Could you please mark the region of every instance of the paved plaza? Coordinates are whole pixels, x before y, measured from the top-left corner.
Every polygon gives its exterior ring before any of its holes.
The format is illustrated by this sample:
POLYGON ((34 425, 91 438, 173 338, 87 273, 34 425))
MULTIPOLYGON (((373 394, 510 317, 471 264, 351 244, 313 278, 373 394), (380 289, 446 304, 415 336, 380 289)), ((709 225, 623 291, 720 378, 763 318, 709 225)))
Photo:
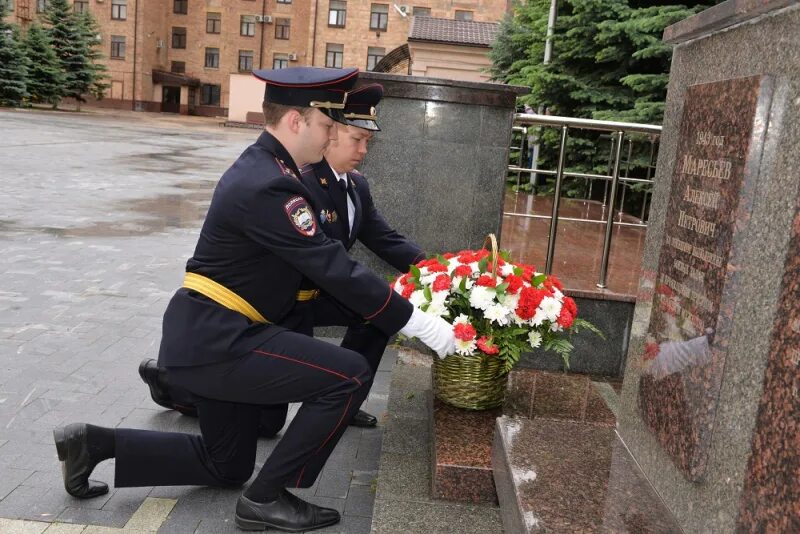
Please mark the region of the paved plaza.
MULTIPOLYGON (((181 283, 185 262, 191 254, 216 180, 241 151, 257 137, 258 131, 224 128, 214 120, 100 112, 83 114, 30 111, 0 111, 0 275, 0 532, 76 532, 153 531, 178 533, 234 531, 233 510, 240 491, 193 487, 113 488, 113 461, 102 463, 93 476, 111 484, 108 495, 82 502, 65 493, 52 436, 52 427, 78 420, 101 425, 198 433, 197 421, 155 406, 136 371, 141 358, 157 356, 162 314, 172 293, 181 283)), ((348 429, 314 487, 297 493, 315 503, 336 508, 343 513, 342 524, 318 532, 369 533, 384 423, 377 429, 348 429)), ((385 414, 394 353, 389 351, 383 361, 366 408, 375 415, 385 414)), ((261 462, 277 440, 260 440, 258 457, 261 462)))

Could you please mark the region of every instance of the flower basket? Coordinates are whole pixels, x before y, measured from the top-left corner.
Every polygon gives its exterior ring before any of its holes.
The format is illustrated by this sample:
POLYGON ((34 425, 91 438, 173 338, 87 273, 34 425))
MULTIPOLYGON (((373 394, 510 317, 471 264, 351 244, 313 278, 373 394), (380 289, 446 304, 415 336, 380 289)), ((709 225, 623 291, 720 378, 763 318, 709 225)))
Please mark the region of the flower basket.
POLYGON ((502 405, 505 395, 508 373, 519 360, 522 353, 539 347, 560 354, 567 368, 572 345, 568 338, 582 326, 603 336, 593 325, 577 317, 577 307, 573 299, 563 294, 563 287, 556 277, 536 272, 534 266, 512 262, 507 254, 498 251, 496 237, 492 233, 486 238, 491 249, 469 250, 433 256, 410 267, 410 271, 396 279, 392 287, 425 313, 442 317, 452 324, 456 340, 455 353, 441 360, 434 358, 433 371, 433 390, 438 399, 454 406, 474 410, 490 409, 502 405))
POLYGON ((433 372, 433 390, 436 397, 448 404, 461 408, 472 410, 485 410, 501 406, 504 402, 508 378, 508 373, 502 360, 481 355, 472 355, 466 356, 452 355, 443 359, 435 358, 432 368, 433 372))

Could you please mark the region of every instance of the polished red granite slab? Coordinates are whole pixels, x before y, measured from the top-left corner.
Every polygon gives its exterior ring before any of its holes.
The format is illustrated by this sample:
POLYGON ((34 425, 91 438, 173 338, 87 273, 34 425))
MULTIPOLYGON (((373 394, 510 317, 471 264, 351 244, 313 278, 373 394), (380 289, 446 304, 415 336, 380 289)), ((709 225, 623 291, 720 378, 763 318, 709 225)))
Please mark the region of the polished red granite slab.
POLYGON ((693 86, 686 91, 675 165, 658 268, 655 278, 655 291, 643 358, 645 366, 639 386, 638 405, 643 421, 685 477, 692 482, 702 480, 705 475, 736 300, 739 285, 738 264, 745 237, 742 231, 751 211, 758 180, 758 170, 772 85, 768 77, 755 76, 693 86))
POLYGON ((502 414, 529 418, 558 419, 590 423, 596 425, 610 427, 615 426, 615 418, 587 376, 570 374, 545 372, 531 369, 519 369, 510 373, 505 408, 483 411, 470 411, 450 406, 432 397, 432 494, 433 498, 471 502, 496 502, 496 496, 492 471, 492 445, 496 418, 502 414))
POLYGON ((763 390, 758 412, 744 487, 740 502, 737 530, 741 532, 800 532, 800 417, 798 413, 798 391, 800 387, 800 307, 797 300, 800 293, 800 205, 793 223, 793 235, 788 248, 780 298, 767 365, 763 390))
POLYGON ((538 532, 592 533, 597 532, 643 534, 680 533, 681 529, 639 469, 613 428, 570 421, 501 417, 497 421, 493 451, 494 474, 505 532, 521 533, 538 532))

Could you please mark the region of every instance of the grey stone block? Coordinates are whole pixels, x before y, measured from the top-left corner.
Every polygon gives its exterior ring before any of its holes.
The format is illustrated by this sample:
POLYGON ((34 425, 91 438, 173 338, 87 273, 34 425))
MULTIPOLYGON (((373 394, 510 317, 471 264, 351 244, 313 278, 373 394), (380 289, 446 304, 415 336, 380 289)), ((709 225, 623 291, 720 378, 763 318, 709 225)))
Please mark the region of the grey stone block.
POLYGON ((350 489, 347 497, 344 511, 345 515, 367 517, 371 518, 373 514, 375 495, 374 490, 368 486, 353 484, 350 489))
POLYGON ((457 532, 461 534, 486 534, 503 532, 498 510, 492 507, 468 506, 456 506, 444 504, 401 501, 393 501, 377 500, 375 509, 373 534, 393 534, 399 532, 411 534, 449 534, 457 532))
POLYGON ((481 106, 476 106, 452 103, 427 102, 425 112, 425 127, 424 138, 428 140, 443 141, 450 143, 456 143, 473 146, 480 143, 478 136, 481 130, 481 106))
POLYGON ((83 524, 122 528, 130 518, 133 512, 99 510, 90 508, 72 507, 67 507, 55 518, 58 522, 77 524, 83 524))

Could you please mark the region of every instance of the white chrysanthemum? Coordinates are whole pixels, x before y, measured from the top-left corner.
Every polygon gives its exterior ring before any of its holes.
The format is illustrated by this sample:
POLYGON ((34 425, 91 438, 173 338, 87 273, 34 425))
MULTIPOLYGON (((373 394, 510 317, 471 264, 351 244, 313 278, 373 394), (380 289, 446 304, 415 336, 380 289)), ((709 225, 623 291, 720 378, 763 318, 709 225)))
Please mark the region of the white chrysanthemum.
POLYGON ((508 276, 514 272, 514 266, 511 264, 507 263, 499 267, 498 271, 503 277, 507 277, 508 276))
POLYGON ((432 273, 429 273, 421 276, 420 279, 420 283, 424 285, 431 285, 436 278, 441 273, 437 273, 436 272, 432 273))
POLYGON ((434 300, 428 306, 426 313, 442 317, 449 315, 449 311, 445 305, 444 301, 440 301, 434 300))
POLYGON ((496 294, 494 289, 481 286, 476 286, 471 289, 469 300, 471 306, 478 309, 485 310, 494 303, 496 294))
POLYGON ((508 293, 503 296, 499 298, 503 305, 511 311, 515 311, 518 305, 520 297, 519 293, 515 294, 508 294, 508 293))
POLYGON ((449 295, 449 291, 440 291, 436 292, 432 292, 432 297, 431 301, 443 305, 447 299, 449 295))
POLYGON ((416 307, 420 307, 423 304, 427 302, 423 290, 414 290, 409 298, 409 302, 416 307))
POLYGON ((564 296, 562 292, 556 288, 553 289, 554 298, 555 298, 561 302, 562 301, 564 296))
POLYGON ((402 294, 402 290, 403 286, 400 282, 400 279, 399 279, 394 283, 393 287, 394 291, 395 291, 402 294))
POLYGON ((478 262, 473 262, 468 264, 472 271, 473 271, 473 275, 475 275, 479 274, 479 267, 478 262))
POLYGON ((493 304, 486 309, 484 313, 485 318, 491 321, 496 323, 501 326, 505 326, 509 323, 508 314, 508 309, 500 304, 493 304))
POLYGON ((552 322, 550 326, 550 330, 553 332, 558 332, 564 329, 556 322, 552 322))
POLYGON ((457 257, 454 257, 448 260, 448 273, 452 273, 461 263, 458 261, 457 257))
POLYGON ((458 324, 470 324, 470 321, 468 316, 464 314, 460 314, 454 319, 453 324, 454 326, 458 324))
POLYGON ((474 353, 476 349, 476 342, 474 339, 469 341, 464 341, 456 338, 455 343, 455 348, 457 354, 466 356, 474 353))
POLYGON ((557 319, 561 311, 562 305, 558 300, 552 297, 544 297, 539 305, 539 309, 545 314, 548 321, 555 322, 557 319))
POLYGON ((531 331, 528 335, 528 339, 530 344, 532 348, 537 348, 541 346, 542 340, 542 336, 539 332, 531 331))
POLYGON ((547 320, 547 316, 545 312, 540 308, 538 308, 529 323, 533 326, 540 326, 547 320))

